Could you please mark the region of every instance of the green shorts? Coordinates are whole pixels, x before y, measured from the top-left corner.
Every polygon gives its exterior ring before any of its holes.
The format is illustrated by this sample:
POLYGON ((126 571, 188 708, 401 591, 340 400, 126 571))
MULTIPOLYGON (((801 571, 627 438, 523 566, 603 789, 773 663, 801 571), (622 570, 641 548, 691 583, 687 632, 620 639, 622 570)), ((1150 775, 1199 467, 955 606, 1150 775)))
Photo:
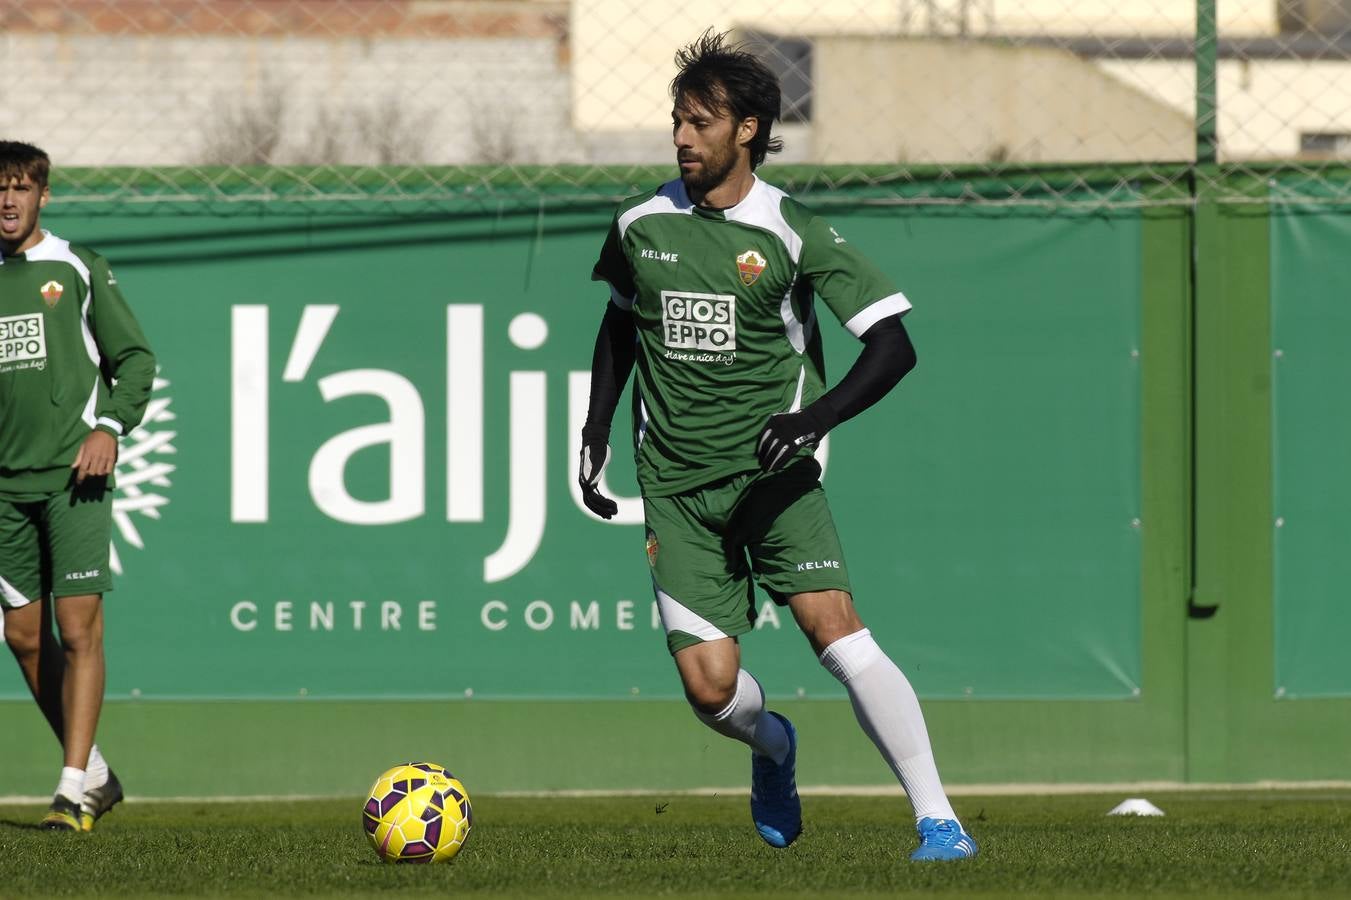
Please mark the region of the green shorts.
POLYGON ((833 589, 851 591, 842 549, 820 480, 820 467, 813 458, 805 457, 774 473, 745 473, 689 493, 644 499, 648 558, 670 653, 701 642, 739 635, 755 625, 754 582, 781 606, 792 594, 833 589))
POLYGON ((113 493, 101 479, 62 492, 21 499, 0 496, 0 606, 13 609, 45 596, 57 597, 106 593, 112 588, 109 554, 112 518, 113 493))

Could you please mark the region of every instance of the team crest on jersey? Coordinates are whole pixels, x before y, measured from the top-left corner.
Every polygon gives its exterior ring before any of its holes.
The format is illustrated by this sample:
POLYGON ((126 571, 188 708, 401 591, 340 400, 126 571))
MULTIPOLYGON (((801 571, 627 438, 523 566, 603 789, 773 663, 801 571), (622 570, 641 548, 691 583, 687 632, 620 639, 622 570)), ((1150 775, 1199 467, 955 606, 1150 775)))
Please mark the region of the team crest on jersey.
POLYGON ((659 549, 659 543, 657 537, 654 532, 648 531, 646 539, 646 551, 650 566, 655 566, 656 561, 659 549))
POLYGON ((767 263, 764 257, 753 250, 749 250, 739 255, 736 259, 740 280, 745 286, 751 286, 765 269, 767 263))
POLYGON ((53 308, 59 300, 64 292, 64 288, 62 284, 54 280, 50 280, 41 286, 40 291, 42 297, 49 308, 53 308))

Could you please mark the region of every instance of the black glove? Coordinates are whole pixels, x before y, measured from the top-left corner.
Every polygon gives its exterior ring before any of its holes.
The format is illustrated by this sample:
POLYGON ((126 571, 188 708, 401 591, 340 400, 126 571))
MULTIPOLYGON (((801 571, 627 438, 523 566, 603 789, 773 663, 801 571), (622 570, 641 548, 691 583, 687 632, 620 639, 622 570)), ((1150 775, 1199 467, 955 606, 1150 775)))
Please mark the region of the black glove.
POLYGON ((820 401, 798 412, 777 414, 770 416, 761 434, 756 451, 761 468, 766 471, 773 471, 780 468, 793 458, 799 448, 805 445, 818 443, 836 422, 828 409, 822 408, 820 401))
POLYGON ((600 479, 609 459, 608 435, 589 433, 588 429, 583 430, 578 481, 581 489, 583 501, 587 508, 597 515, 607 520, 612 518, 618 511, 618 505, 614 500, 603 495, 597 488, 600 479))

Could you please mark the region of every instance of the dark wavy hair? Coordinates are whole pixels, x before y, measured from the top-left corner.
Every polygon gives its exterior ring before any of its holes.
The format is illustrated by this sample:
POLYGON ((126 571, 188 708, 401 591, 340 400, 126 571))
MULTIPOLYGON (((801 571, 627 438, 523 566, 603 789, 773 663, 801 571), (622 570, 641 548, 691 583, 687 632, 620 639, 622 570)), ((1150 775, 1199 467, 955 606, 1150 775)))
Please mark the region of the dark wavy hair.
POLYGON ((738 121, 753 117, 758 121, 757 133, 749 144, 752 168, 758 167, 769 153, 782 151, 782 139, 770 137, 771 123, 780 117, 781 91, 777 77, 761 60, 741 45, 728 43, 728 33, 715 33, 709 28, 697 39, 677 52, 675 61, 679 71, 670 84, 671 98, 677 102, 684 98, 695 101, 710 111, 729 111, 738 121))
POLYGON ((50 169, 50 160, 46 152, 35 146, 25 143, 13 141, 0 141, 0 185, 8 184, 11 179, 29 177, 35 185, 41 188, 48 184, 50 169))

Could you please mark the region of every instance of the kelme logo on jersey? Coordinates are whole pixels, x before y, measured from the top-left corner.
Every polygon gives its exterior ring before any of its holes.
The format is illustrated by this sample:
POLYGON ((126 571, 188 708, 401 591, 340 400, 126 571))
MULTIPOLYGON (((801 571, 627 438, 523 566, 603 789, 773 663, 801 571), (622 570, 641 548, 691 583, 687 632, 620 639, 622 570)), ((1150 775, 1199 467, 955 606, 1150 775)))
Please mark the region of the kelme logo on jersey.
POLYGON ((43 369, 46 363, 46 347, 42 313, 33 313, 21 315, 0 317, 0 373, 21 369, 43 369))
POLYGON ((659 549, 659 544, 657 536, 654 532, 649 530, 646 537, 646 552, 650 566, 655 566, 659 549))
POLYGON ((666 348, 729 353, 736 351, 735 295, 666 291, 661 292, 663 337, 666 348))
POLYGON ((764 270, 767 263, 765 258, 753 250, 748 250, 737 257, 736 261, 740 279, 744 285, 749 286, 753 284, 764 270))
POLYGON ((55 280, 50 280, 41 286, 40 292, 47 306, 50 308, 54 307, 61 297, 64 291, 63 285, 55 280))

